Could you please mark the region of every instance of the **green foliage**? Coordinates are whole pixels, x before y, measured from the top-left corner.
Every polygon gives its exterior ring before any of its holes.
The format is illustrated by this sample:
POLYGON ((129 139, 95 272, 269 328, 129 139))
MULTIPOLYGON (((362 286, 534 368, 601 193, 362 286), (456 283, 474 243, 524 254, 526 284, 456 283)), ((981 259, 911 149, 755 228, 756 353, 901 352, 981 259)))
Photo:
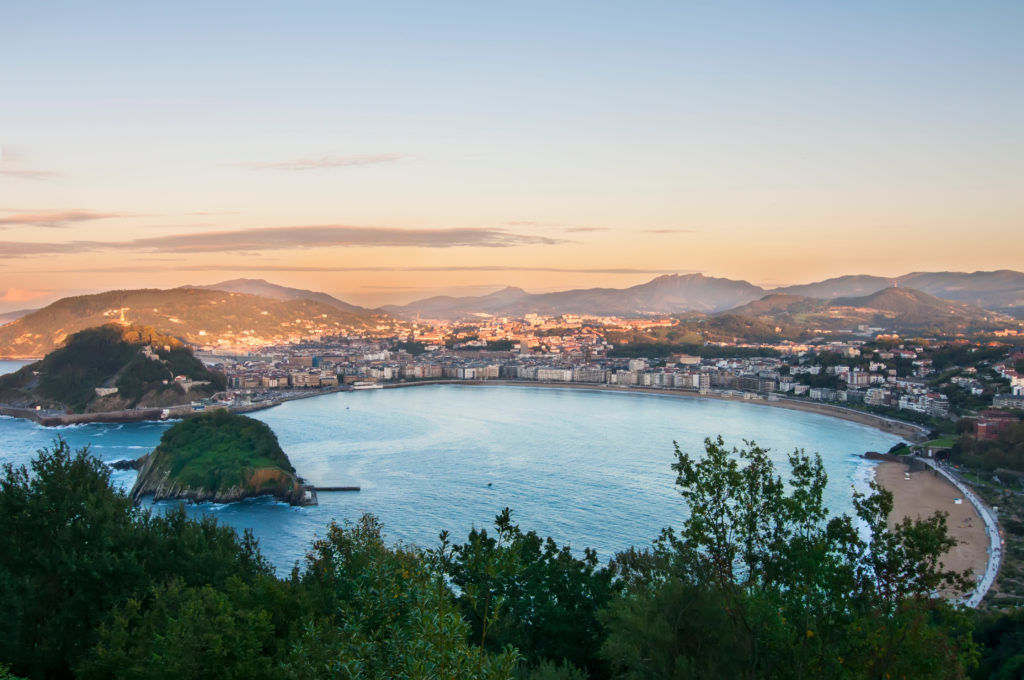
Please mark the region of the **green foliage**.
POLYGON ((119 389, 119 396, 127 400, 129 406, 135 406, 146 393, 175 387, 163 384, 181 373, 194 380, 210 381, 216 389, 222 389, 226 382, 222 375, 209 371, 177 340, 147 327, 125 327, 110 324, 80 331, 69 337, 63 346, 53 351, 42 360, 24 367, 14 374, 0 377, 0 389, 25 390, 30 394, 62 404, 76 411, 83 411, 96 397, 95 388, 113 384, 119 389), (156 343, 167 358, 167 364, 144 356, 141 352, 142 346, 156 343))
POLYGON ((628 587, 624 598, 611 604, 605 622, 610 632, 601 650, 620 676, 634 678, 713 676, 748 678, 825 677, 962 677, 975 658, 969 622, 960 611, 931 596, 940 588, 962 589, 968 586, 962 575, 942 570, 939 558, 953 543, 946 533, 945 517, 939 514, 922 521, 903 520, 891 532, 885 523, 892 506, 891 495, 875 487, 872 497, 856 496, 857 521, 869 531, 865 539, 850 516, 829 518, 822 499, 826 478, 820 459, 798 451, 790 456, 791 478, 783 483, 765 450, 749 442, 747 450, 728 450, 721 439, 705 441, 705 455, 699 459, 677 450, 677 485, 692 514, 678 533, 667 529, 651 551, 624 553, 616 561, 628 587))
POLYGON ((252 471, 259 468, 277 468, 293 475, 295 471, 270 427, 260 421, 220 409, 183 420, 165 431, 158 446, 151 455, 154 468, 169 471, 169 481, 191 488, 218 489, 244 484, 252 471))
POLYGON ((394 344, 394 349, 397 351, 403 350, 413 356, 418 356, 426 352, 425 344, 421 342, 409 341, 411 342, 398 342, 394 344))
POLYGON ((110 488, 109 469, 84 449, 73 453, 63 440, 57 440, 52 449, 42 449, 29 468, 5 465, 0 483, 0 600, 0 658, 13 664, 14 672, 32 677, 71 677, 73 667, 87 655, 108 612, 133 597, 140 597, 154 585, 181 578, 186 585, 223 585, 231 575, 247 578, 270 572, 250 536, 240 542, 233 529, 218 527, 215 522, 192 522, 180 511, 157 519, 139 511, 122 492, 110 488))
POLYGON ((974 677, 998 680, 1014 680, 1024 675, 1024 610, 1016 609, 1006 613, 997 613, 979 616, 974 632, 974 639, 982 648, 981 660, 974 677))
POLYGON ((173 376, 161 362, 153 360, 139 354, 134 357, 122 368, 116 383, 120 396, 127 398, 132 405, 136 404, 147 391, 163 385, 165 381, 173 381, 173 376))
POLYGON ((0 658, 11 663, 13 674, 34 678, 295 678, 512 678, 518 657, 514 649, 492 654, 469 645, 468 628, 446 583, 429 558, 416 550, 386 545, 372 516, 353 527, 330 526, 327 537, 313 545, 303 574, 279 581, 260 555, 251 534, 242 537, 212 520, 190 521, 181 509, 159 518, 137 510, 123 494, 109 487, 109 470, 84 449, 74 453, 59 439, 53 450, 41 450, 30 470, 7 465, 0 483, 0 628, 0 658))
POLYGON ((979 440, 967 435, 962 436, 956 441, 951 450, 951 458, 953 462, 976 470, 993 471, 1002 468, 1024 473, 1024 421, 1019 421, 1004 428, 995 440, 979 440))
POLYGON ((511 522, 511 511, 506 508, 495 520, 496 533, 492 537, 484 530, 472 530, 465 544, 452 546, 448 552, 447 534, 442 534, 442 546, 436 555, 459 592, 458 600, 473 629, 473 636, 489 648, 516 647, 528 663, 565 661, 582 669, 598 671, 602 665, 595 654, 603 634, 597 613, 610 602, 618 591, 611 570, 598 567, 597 554, 586 548, 582 559, 576 558, 568 546, 559 547, 551 538, 543 540, 534 532, 524 532, 511 522))
POLYGON ((119 330, 111 325, 82 331, 70 337, 62 348, 54 351, 36 365, 35 369, 41 374, 38 387, 39 393, 47 398, 65 403, 74 410, 82 410, 95 396, 94 388, 99 387, 115 375, 124 365, 132 360, 138 349, 122 339, 119 330))
POLYGON ((467 640, 468 626, 460 615, 445 582, 419 551, 400 546, 386 547, 378 522, 368 515, 355 526, 342 527, 332 523, 325 539, 315 542, 300 583, 315 610, 284 660, 287 678, 302 680, 312 677, 373 678, 396 677, 419 678, 510 678, 515 667, 518 654, 509 647, 494 655, 470 645, 467 640))
POLYGON ((522 668, 517 677, 521 680, 587 680, 590 676, 584 671, 567 662, 560 664, 543 659, 537 666, 522 668))
POLYGON ((518 343, 512 340, 498 340, 494 341, 488 341, 485 350, 490 351, 503 352, 512 351, 518 343))
POLYGON ((332 525, 288 579, 276 579, 249 533, 241 537, 212 520, 192 521, 180 509, 157 518, 139 510, 119 491, 111 489, 108 469, 84 450, 72 452, 63 441, 39 452, 30 469, 5 466, 0 489, 0 659, 12 664, 10 673, 35 678, 377 678, 522 678, 530 680, 578 680, 588 677, 661 678, 960 678, 974 664, 978 642, 989 647, 980 670, 991 677, 1015 677, 1022 664, 1021 617, 983 620, 972 640, 970 616, 933 595, 966 587, 963 576, 943 570, 939 557, 951 546, 943 515, 887 525, 893 498, 883 491, 855 498, 856 517, 830 517, 822 499, 827 480, 819 457, 793 452, 788 481, 778 477, 767 451, 750 442, 744 450, 727 449, 720 438, 707 441, 700 459, 676 449, 676 482, 691 514, 677 532, 667 528, 650 549, 622 551, 606 569, 588 549, 580 557, 513 524, 508 508, 496 520, 494 534, 473 530, 464 544, 451 546, 446 533, 433 552, 386 543, 377 520, 367 515, 357 525, 332 525))
POLYGON ((813 388, 824 388, 839 389, 843 384, 839 377, 833 374, 821 373, 816 375, 808 373, 801 373, 794 376, 796 382, 807 385, 813 388))
MULTIPOLYGON (((79 678, 102 680, 106 678, 129 677, 137 680, 166 678, 195 679, 207 678, 214 669, 218 677, 242 680, 278 677, 273 658, 276 644, 275 633, 287 633, 275 630, 270 614, 256 599, 255 587, 233 577, 222 590, 208 585, 188 587, 180 579, 158 586, 141 598, 132 598, 114 610, 99 633, 99 641, 90 657, 79 666, 79 678)), ((281 585, 270 579, 279 590, 281 585)))
POLYGON ((980 363, 998 361, 1006 356, 1007 349, 1003 346, 989 347, 966 344, 950 345, 927 353, 932 362, 933 367, 940 372, 951 367, 963 367, 976 366, 980 363))

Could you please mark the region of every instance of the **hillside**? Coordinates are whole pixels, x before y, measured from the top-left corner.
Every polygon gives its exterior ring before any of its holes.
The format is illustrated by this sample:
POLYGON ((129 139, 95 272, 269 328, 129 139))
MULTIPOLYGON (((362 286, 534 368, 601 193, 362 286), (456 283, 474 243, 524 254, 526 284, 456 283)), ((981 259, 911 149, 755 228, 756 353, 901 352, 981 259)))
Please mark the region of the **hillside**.
POLYGON ((401 306, 389 306, 381 309, 400 317, 413 318, 418 314, 425 318, 455 319, 481 313, 497 316, 520 316, 527 313, 554 315, 569 313, 632 317, 648 314, 668 314, 683 311, 723 311, 757 298, 764 294, 764 290, 746 282, 705 276, 701 274, 662 275, 649 282, 625 289, 605 288, 578 289, 553 293, 531 294, 517 288, 509 287, 486 296, 470 297, 434 297, 401 306))
POLYGON ((63 346, 53 351, 40 361, 24 366, 17 372, 0 377, 0 403, 21 407, 41 406, 78 412, 99 412, 116 411, 139 407, 160 407, 187 403, 191 400, 208 396, 224 388, 224 376, 207 370, 180 341, 150 328, 110 324, 77 332, 69 337, 63 346))
POLYGON ((262 279, 236 279, 205 286, 188 286, 195 288, 252 295, 279 300, 309 300, 322 303, 333 307, 341 311, 359 314, 371 314, 370 310, 345 302, 325 293, 282 286, 268 282, 262 279))
POLYGON ((334 333, 344 330, 363 330, 387 321, 375 313, 345 312, 324 303, 310 300, 274 299, 245 294, 189 288, 168 290, 152 289, 110 291, 98 294, 64 298, 0 328, 0 357, 23 358, 41 357, 61 344, 67 336, 80 330, 119 320, 122 316, 132 323, 147 326, 196 346, 243 345, 258 339, 264 344, 280 343, 306 336, 334 333))
POLYGON ((37 310, 35 309, 23 309, 0 313, 0 326, 8 324, 37 310))
POLYGON ((510 309, 532 295, 520 288, 508 287, 487 295, 457 297, 449 296, 436 296, 417 301, 403 306, 385 306, 380 309, 390 314, 407 318, 414 318, 418 315, 430 319, 454 319, 470 317, 477 314, 492 314, 511 313, 503 310, 510 309))
POLYGON ((941 299, 923 292, 907 288, 890 287, 865 296, 857 297, 843 297, 825 300, 786 294, 773 294, 729 311, 730 316, 757 318, 764 322, 811 331, 815 329, 832 330, 853 329, 861 325, 900 331, 908 330, 950 333, 999 328, 1013 322, 1008 317, 970 304, 941 299))
POLYGON ((942 299, 967 303, 993 311, 1009 312, 1024 307, 1024 273, 1008 270, 968 272, 916 272, 892 278, 862 275, 844 276, 813 283, 779 288, 771 292, 790 294, 822 299, 850 297, 863 297, 896 285, 900 288, 910 288, 942 299))
POLYGON ((152 495, 154 500, 185 499, 197 502, 210 501, 220 503, 232 502, 251 497, 270 495, 294 505, 305 504, 305 492, 291 464, 270 427, 260 421, 220 410, 183 420, 164 432, 157 448, 146 456, 130 495, 136 503, 144 496, 152 495))
POLYGON ((967 273, 951 272, 914 273, 892 279, 865 275, 844 276, 813 283, 768 290, 745 281, 694 274, 659 276, 646 283, 622 289, 610 288, 594 288, 535 294, 511 286, 488 295, 464 297, 437 296, 398 306, 385 306, 381 310, 399 317, 455 320, 477 315, 518 316, 528 313, 555 315, 570 313, 630 317, 652 314, 678 314, 690 312, 720 313, 762 300, 766 295, 821 300, 863 297, 892 287, 895 281, 901 288, 913 288, 948 301, 963 302, 985 309, 1019 315, 1024 308, 1024 273, 1004 271, 967 273))

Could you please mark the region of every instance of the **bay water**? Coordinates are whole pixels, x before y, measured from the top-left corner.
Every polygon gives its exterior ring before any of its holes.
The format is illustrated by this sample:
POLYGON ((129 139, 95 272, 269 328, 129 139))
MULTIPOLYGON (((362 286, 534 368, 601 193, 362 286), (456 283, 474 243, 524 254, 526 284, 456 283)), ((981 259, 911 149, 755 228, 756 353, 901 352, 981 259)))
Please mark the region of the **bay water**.
MULTIPOLYGON (((652 394, 513 386, 436 385, 337 393, 293 401, 249 415, 270 424, 300 476, 317 486, 361 486, 360 492, 321 492, 318 506, 296 508, 266 498, 231 504, 204 504, 185 508, 192 516, 211 515, 239 530, 251 527, 263 551, 283 576, 333 521, 355 521, 363 512, 379 516, 389 539, 434 548, 440 530, 449 529, 455 542, 463 542, 471 527, 491 527, 496 513, 509 506, 518 525, 580 550, 591 546, 604 559, 632 545, 645 546, 666 526, 678 526, 687 513, 675 487, 673 440, 686 452, 702 454, 704 437, 723 436, 728 446, 743 446, 746 439, 768 448, 784 478, 788 470, 786 455, 797 447, 821 454, 830 479, 825 498, 834 514, 852 511, 852 488, 865 489, 872 469, 860 456, 867 450, 887 451, 898 439, 871 428, 821 415, 746 403, 652 394)), ((0 416, 0 463, 27 464, 38 450, 62 436, 74 448, 86 446, 103 461, 136 458, 152 450, 171 423, 92 424, 48 429, 27 421, 0 416)), ((135 471, 113 471, 113 482, 128 491, 135 481, 135 471)), ((149 506, 159 513, 177 504, 163 501, 149 506)))

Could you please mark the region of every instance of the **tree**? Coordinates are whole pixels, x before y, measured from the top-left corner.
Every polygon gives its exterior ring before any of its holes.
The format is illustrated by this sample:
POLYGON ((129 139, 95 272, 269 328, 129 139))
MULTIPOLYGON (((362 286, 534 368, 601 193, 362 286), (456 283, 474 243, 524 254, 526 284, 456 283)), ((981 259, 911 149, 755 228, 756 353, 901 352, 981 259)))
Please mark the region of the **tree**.
POLYGON ((381 677, 426 678, 510 678, 519 656, 510 647, 493 654, 469 644, 469 629, 458 610, 448 586, 420 551, 402 546, 388 547, 383 539, 379 522, 367 514, 355 526, 331 525, 325 538, 315 542, 299 584, 310 610, 301 623, 301 629, 283 660, 285 678, 374 678, 381 677))
POLYGON ((12 663, 14 672, 31 676, 70 677, 71 664, 85 653, 105 612, 120 598, 121 588, 138 583, 141 573, 133 543, 136 514, 126 496, 110 489, 109 470, 85 449, 75 452, 60 438, 51 449, 42 449, 31 463, 31 470, 6 464, 0 482, 0 593, 0 659, 12 663))
POLYGON ((628 587, 625 596, 613 604, 604 618, 610 632, 601 652, 624 677, 647 678, 726 673, 735 677, 918 677, 962 677, 976 655, 965 614, 934 596, 939 589, 966 589, 965 576, 942 569, 941 555, 953 545, 941 513, 922 521, 903 520, 890 532, 885 521, 892 508, 891 494, 874 486, 872 496, 855 496, 856 520, 846 515, 830 518, 822 497, 827 480, 819 455, 812 457, 799 450, 790 455, 791 479, 783 483, 766 451, 750 441, 744 450, 728 449, 721 438, 705 441, 705 455, 698 459, 676 449, 677 486, 692 514, 678 533, 667 528, 651 550, 622 553, 615 563, 628 587), (641 621, 649 621, 650 633, 638 633, 641 621))
POLYGON ((184 588, 208 586, 222 590, 233 577, 249 581, 274 573, 263 559, 251 534, 241 538, 229 527, 218 526, 214 520, 189 521, 182 508, 157 518, 135 508, 125 493, 110 486, 110 470, 85 448, 74 451, 59 437, 51 448, 41 449, 28 468, 5 465, 0 480, 0 637, 0 659, 11 664, 14 673, 34 677, 66 678, 92 653, 100 629, 111 612, 135 598, 146 607, 164 584, 180 580, 184 588))
POLYGON ((528 664, 568 662, 574 666, 598 673, 603 665, 596 653, 604 634, 597 615, 619 591, 611 569, 599 568, 596 552, 585 548, 582 559, 574 556, 569 546, 559 547, 550 537, 545 540, 532 531, 523 533, 512 521, 510 508, 505 508, 496 518, 494 536, 483 530, 471 530, 466 543, 448 548, 447 534, 442 534, 442 546, 435 556, 442 571, 449 575, 459 592, 458 601, 472 628, 474 639, 494 651, 509 645, 518 649, 528 664))

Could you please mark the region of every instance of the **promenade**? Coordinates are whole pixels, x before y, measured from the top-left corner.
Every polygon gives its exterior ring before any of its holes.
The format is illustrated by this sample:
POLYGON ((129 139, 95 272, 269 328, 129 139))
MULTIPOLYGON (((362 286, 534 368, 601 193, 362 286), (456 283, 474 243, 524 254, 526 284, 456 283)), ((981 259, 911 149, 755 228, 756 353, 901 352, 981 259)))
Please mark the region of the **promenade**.
POLYGON ((921 459, 940 475, 956 487, 972 505, 984 521, 988 540, 987 553, 988 557, 985 571, 982 577, 978 582, 973 592, 966 597, 963 602, 968 607, 975 608, 979 605, 992 586, 998 574, 1003 557, 1002 548, 1002 542, 999 531, 997 518, 993 510, 976 495, 965 482, 945 467, 937 464, 932 459, 921 459))

